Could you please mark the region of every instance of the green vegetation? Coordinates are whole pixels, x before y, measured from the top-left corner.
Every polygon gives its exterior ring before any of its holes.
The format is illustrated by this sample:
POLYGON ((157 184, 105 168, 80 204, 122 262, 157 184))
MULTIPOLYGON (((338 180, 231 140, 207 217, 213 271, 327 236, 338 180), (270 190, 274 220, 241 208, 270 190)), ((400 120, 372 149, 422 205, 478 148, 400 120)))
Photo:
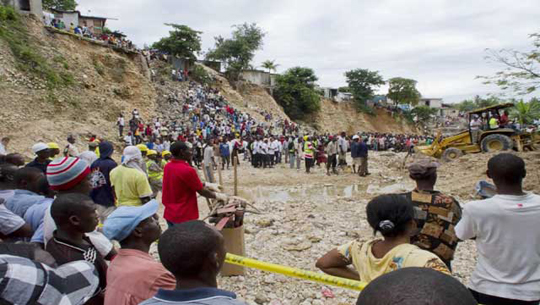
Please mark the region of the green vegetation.
POLYGON ((234 30, 232 34, 232 38, 226 39, 221 36, 215 37, 215 47, 209 50, 206 56, 206 59, 211 60, 218 60, 224 63, 228 78, 235 81, 238 80, 239 72, 250 68, 251 64, 250 64, 254 57, 256 51, 262 48, 264 38, 265 34, 261 28, 254 23, 250 24, 244 23, 245 24, 233 26, 234 30))
POLYGON ((389 88, 388 92, 387 97, 399 104, 408 104, 413 106, 417 105, 421 96, 420 92, 416 88, 417 81, 411 79, 396 77, 388 80, 389 88))
POLYGON ((100 76, 104 77, 105 75, 105 68, 99 61, 96 57, 93 57, 92 60, 93 65, 96 71, 100 76))
POLYGON ((352 94, 354 98, 354 103, 358 111, 361 111, 370 113, 374 113, 370 107, 367 107, 367 101, 373 99, 375 89, 386 83, 381 76, 378 71, 370 71, 366 69, 354 69, 356 70, 347 71, 345 74, 347 80, 348 88, 352 94))
POLYGON ((275 60, 267 60, 262 63, 262 67, 268 70, 269 73, 273 72, 271 71, 276 71, 276 70, 279 65, 275 63, 275 60))
POLYGON ((418 122, 425 123, 431 120, 432 116, 436 115, 438 111, 437 109, 429 107, 430 106, 416 106, 411 112, 412 117, 416 116, 418 120, 418 122))
POLYGON ((483 98, 477 95, 471 100, 465 100, 461 102, 454 105, 454 107, 460 111, 467 112, 472 111, 476 109, 487 107, 503 103, 503 100, 500 99, 496 97, 493 97, 483 98))
POLYGON ((213 79, 203 67, 199 65, 195 65, 192 71, 191 72, 191 76, 198 82, 204 85, 208 84, 212 84, 214 81, 213 79))
POLYGON ((488 50, 487 60, 504 65, 504 69, 498 72, 492 77, 480 76, 479 78, 484 79, 486 84, 494 84, 504 91, 508 91, 512 93, 522 94, 530 94, 540 88, 540 33, 535 33, 528 36, 532 39, 533 48, 528 52, 524 52, 513 50, 504 49, 496 51, 494 50, 488 50))
POLYGON ((70 11, 75 10, 78 4, 77 4, 75 0, 43 0, 43 8, 46 9, 55 9, 63 11, 70 11))
POLYGON ((171 26, 173 30, 169 32, 169 37, 162 38, 157 42, 153 44, 153 48, 157 49, 180 58, 185 58, 195 62, 196 56, 201 50, 201 40, 200 35, 202 32, 193 30, 190 26, 175 24, 166 24, 167 26, 171 26))
POLYGON ((276 81, 277 84, 275 92, 275 96, 279 104, 283 107, 286 114, 292 119, 301 119, 310 114, 319 110, 321 97, 314 88, 315 83, 318 79, 311 68, 295 67, 288 70, 282 75, 277 76, 276 81))
MULTIPOLYGON (((12 7, 0 5, 0 39, 6 42, 17 62, 17 68, 22 71, 33 75, 41 79, 45 80, 48 89, 53 89, 60 86, 69 86, 75 83, 72 75, 66 72, 57 73, 49 64, 45 58, 36 51, 37 47, 30 41, 28 32, 19 15, 12 7)), ((66 69, 66 65, 62 64, 66 69)))
POLYGON ((510 113, 510 117, 517 120, 521 125, 532 124, 534 120, 540 118, 540 100, 536 98, 532 98, 529 102, 525 102, 522 100, 515 102, 515 106, 510 113))

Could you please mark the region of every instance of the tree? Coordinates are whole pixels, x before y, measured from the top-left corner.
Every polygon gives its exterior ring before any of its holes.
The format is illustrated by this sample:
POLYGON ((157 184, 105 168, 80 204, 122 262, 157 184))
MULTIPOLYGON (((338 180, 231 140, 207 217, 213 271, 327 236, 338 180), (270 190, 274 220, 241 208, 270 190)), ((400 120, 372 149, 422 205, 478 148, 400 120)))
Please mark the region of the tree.
POLYGON ((201 40, 200 35, 202 32, 194 30, 188 26, 184 25, 166 23, 167 26, 171 26, 173 30, 169 32, 169 37, 162 38, 153 44, 153 48, 157 49, 180 58, 186 58, 193 61, 197 59, 196 56, 201 50, 201 40))
POLYGON ((374 90, 384 84, 386 83, 381 76, 378 71, 370 71, 366 69, 355 69, 345 73, 347 80, 348 87, 354 98, 354 101, 357 108, 359 110, 366 106, 366 102, 374 98, 374 90))
POLYGON ((302 119, 308 114, 316 112, 320 109, 320 96, 315 89, 314 85, 318 79, 312 69, 301 67, 296 67, 289 69, 282 75, 277 75, 276 82, 275 96, 278 102, 284 109, 285 113, 291 117, 291 119, 302 119))
POLYGON ((389 89, 387 97, 399 104, 409 104, 414 106, 418 103, 421 96, 420 92, 416 88, 417 81, 410 79, 398 77, 389 80, 389 89))
POLYGON ((536 119, 540 118, 540 100, 533 98, 529 102, 525 102, 521 100, 515 103, 515 107, 511 113, 511 117, 517 120, 522 126, 526 124, 531 124, 536 119))
POLYGON ((488 54, 485 58, 489 61, 502 64, 505 68, 494 75, 490 77, 482 76, 478 77, 485 80, 485 84, 495 84, 504 91, 510 91, 519 94, 528 94, 533 92, 540 88, 540 33, 535 33, 528 36, 532 39, 533 49, 528 52, 523 52, 510 49, 495 50, 487 49, 488 54))
POLYGON ((473 100, 463 100, 463 101, 455 105, 455 106, 459 111, 464 112, 468 112, 473 110, 477 108, 477 107, 473 100))
POLYGON ((256 51, 262 47, 265 34, 262 29, 258 27, 255 23, 250 24, 246 23, 240 25, 233 25, 234 30, 232 34, 232 38, 226 39, 221 36, 215 37, 215 47, 209 50, 206 55, 206 59, 211 60, 218 60, 223 62, 230 79, 237 80, 239 72, 249 68, 250 64, 254 57, 256 51))
POLYGON ((54 9, 62 11, 71 11, 75 10, 78 4, 75 0, 43 0, 43 8, 46 9, 54 9))
POLYGON ((429 122, 430 119, 431 121, 432 116, 436 115, 438 111, 436 108, 432 108, 428 106, 419 106, 414 108, 410 113, 418 118, 418 122, 423 123, 423 124, 429 122))
POLYGON ((472 111, 476 109, 483 108, 495 105, 500 104, 503 102, 500 98, 491 96, 492 97, 484 98, 481 97, 477 95, 472 99, 464 100, 461 102, 455 105, 455 107, 459 110, 464 112, 468 112, 472 111))
POLYGON ((276 71, 276 70, 279 65, 277 64, 275 64, 275 60, 267 60, 262 63, 262 67, 269 70, 268 71, 270 74, 271 72, 272 71, 276 71))

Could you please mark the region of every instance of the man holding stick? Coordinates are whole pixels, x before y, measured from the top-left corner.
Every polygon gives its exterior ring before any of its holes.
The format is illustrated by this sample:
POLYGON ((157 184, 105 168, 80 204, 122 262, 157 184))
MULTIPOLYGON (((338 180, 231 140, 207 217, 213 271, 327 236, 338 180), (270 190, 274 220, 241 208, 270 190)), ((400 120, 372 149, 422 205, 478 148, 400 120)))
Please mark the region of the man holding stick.
POLYGON ((196 171, 189 164, 192 158, 192 152, 186 143, 178 141, 174 143, 171 147, 172 160, 164 168, 162 201, 165 208, 164 217, 170 227, 187 221, 199 219, 199 214, 197 200, 197 193, 202 196, 211 199, 216 199, 226 201, 228 197, 226 194, 220 193, 220 185, 212 183, 202 183, 199 178, 196 171))

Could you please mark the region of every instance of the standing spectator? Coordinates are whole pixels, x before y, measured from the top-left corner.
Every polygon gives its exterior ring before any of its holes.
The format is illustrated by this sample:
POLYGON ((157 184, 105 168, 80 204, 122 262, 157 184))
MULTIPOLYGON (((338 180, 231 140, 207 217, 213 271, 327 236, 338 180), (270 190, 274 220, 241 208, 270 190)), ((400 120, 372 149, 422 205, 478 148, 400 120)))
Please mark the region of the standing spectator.
POLYGON ((326 148, 326 152, 328 156, 327 169, 327 175, 330 175, 330 168, 332 168, 332 172, 337 175, 338 173, 337 168, 336 170, 337 164, 337 160, 338 148, 337 137, 330 136, 329 139, 330 140, 326 148))
POLYGON ((161 162, 162 158, 161 154, 154 150, 149 150, 147 154, 148 160, 145 165, 147 169, 148 177, 149 182, 152 189, 153 194, 154 198, 162 189, 163 169, 161 166, 161 162))
POLYGON ((438 164, 427 160, 414 163, 409 166, 409 177, 416 182, 416 187, 414 191, 404 194, 412 202, 415 209, 415 219, 418 230, 417 234, 411 237, 411 243, 423 249, 431 252, 437 255, 448 267, 451 271, 451 265, 458 242, 454 228, 461 218, 462 212, 461 208, 458 202, 452 197, 439 192, 434 189, 437 179, 437 170, 438 164))
POLYGON ((117 120, 117 124, 119 132, 119 136, 122 137, 123 137, 123 130, 125 125, 125 121, 123 115, 124 114, 120 114, 117 120))
POLYGON ((219 147, 222 161, 221 163, 222 169, 223 171, 226 163, 227 166, 227 169, 229 169, 230 163, 230 148, 229 144, 226 140, 225 137, 222 141, 222 142, 219 147))
MULTIPOLYGON (((213 183, 215 182, 213 172, 213 168, 215 164, 214 154, 213 141, 212 139, 208 140, 206 145, 204 148, 203 153, 203 157, 204 169, 208 178, 209 182, 213 183)), ((171 147, 171 151, 172 153, 172 149, 171 147)))
POLYGON ((351 144, 351 156, 353 160, 352 165, 353 171, 356 175, 356 167, 358 164, 358 173, 360 172, 361 162, 361 160, 359 156, 359 150, 360 146, 359 142, 360 138, 358 135, 354 135, 352 139, 354 140, 351 144))
POLYGON ((359 141, 358 156, 360 159, 360 166, 358 172, 358 174, 362 177, 364 177, 370 174, 368 170, 368 148, 366 144, 364 142, 362 138, 360 138, 359 141))
POLYGON ((348 143, 346 137, 346 133, 342 132, 340 138, 339 136, 338 144, 339 150, 338 152, 339 156, 338 161, 339 166, 343 169, 347 164, 346 160, 346 156, 349 146, 348 148, 348 143))
POLYGON ((88 146, 88 150, 83 152, 79 155, 79 158, 85 161, 89 165, 90 165, 99 158, 98 157, 96 153, 96 152, 99 145, 98 141, 91 141, 88 146))
POLYGON ((110 180, 117 199, 117 206, 140 206, 151 200, 152 194, 153 194, 144 170, 142 169, 143 163, 143 159, 140 149, 134 146, 129 146, 124 149, 122 165, 118 166, 110 172, 110 180))
POLYGON ((219 186, 208 182, 203 184, 200 180, 195 169, 190 166, 192 155, 191 149, 187 146, 185 142, 175 142, 171 147, 171 151, 173 158, 165 167, 163 181, 163 190, 162 201, 165 208, 164 217, 170 227, 177 224, 191 220, 195 220, 199 218, 197 199, 197 193, 202 196, 208 198, 217 198, 222 200, 226 200, 226 195, 219 193, 219 186))
POLYGON ((161 263, 155 261, 149 253, 150 247, 161 235, 161 228, 159 224, 157 213, 159 206, 157 201, 153 200, 142 206, 138 207, 120 207, 109 216, 103 227, 103 232, 109 239, 119 241, 121 248, 107 270, 107 289, 105 293, 105 305, 136 305, 143 301, 152 297, 160 289, 173 290, 176 286, 176 281, 173 275, 163 267, 161 263))
POLYGON ((162 264, 176 277, 176 290, 166 290, 160 289, 154 297, 140 304, 142 305, 177 304, 185 303, 202 304, 245 305, 245 303, 237 301, 234 293, 217 288, 217 277, 224 263, 226 251, 223 237, 219 231, 203 222, 195 220, 183 223, 167 230, 161 237, 158 246, 158 250, 162 264))
POLYGON ((117 167, 117 164, 111 157, 114 151, 113 145, 110 142, 104 141, 99 144, 100 158, 91 164, 92 175, 91 179, 92 189, 90 195, 92 199, 96 204, 97 211, 100 218, 100 222, 103 223, 107 216, 114 211, 115 205, 115 199, 113 190, 110 179, 110 172, 117 167))
POLYGON ((9 145, 10 139, 9 137, 5 137, 1 139, 0 144, 0 155, 6 155, 8 154, 7 147, 9 145))
POLYGON ((57 143, 53 142, 51 142, 47 144, 49 148, 49 160, 54 160, 60 153, 60 148, 57 143))
POLYGON ((306 173, 310 173, 310 168, 313 166, 314 162, 314 149, 313 144, 310 137, 306 137, 306 141, 304 143, 304 154, 306 170, 306 173))
POLYGON ((68 143, 64 150, 64 156, 67 157, 77 157, 79 156, 79 152, 76 146, 74 145, 76 141, 73 135, 69 135, 67 139, 68 143))
POLYGON ((52 161, 49 160, 49 148, 47 144, 43 143, 36 143, 32 148, 32 150, 36 156, 36 158, 31 162, 26 165, 26 167, 31 167, 36 168, 40 170, 45 174, 46 173, 48 164, 52 161))
POLYGON ((474 238, 478 251, 478 262, 469 282, 469 287, 478 302, 486 305, 499 304, 510 304, 514 305, 527 304, 538 304, 540 300, 540 253, 540 231, 535 229, 540 217, 540 196, 532 193, 523 193, 522 182, 526 175, 525 162, 519 157, 505 152, 492 157, 488 162, 487 169, 487 176, 493 180, 497 190, 497 196, 484 200, 470 202, 464 206, 462 219, 455 228, 457 237, 462 240, 474 238))

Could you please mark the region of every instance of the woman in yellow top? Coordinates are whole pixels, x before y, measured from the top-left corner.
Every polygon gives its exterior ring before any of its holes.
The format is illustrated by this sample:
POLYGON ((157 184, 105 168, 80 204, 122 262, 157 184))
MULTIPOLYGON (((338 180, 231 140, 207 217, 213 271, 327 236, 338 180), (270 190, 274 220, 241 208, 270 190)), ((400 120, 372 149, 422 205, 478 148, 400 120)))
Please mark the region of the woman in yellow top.
POLYGON ((415 234, 416 226, 414 220, 414 209, 412 205, 404 196, 394 194, 379 196, 370 201, 367 206, 367 219, 375 234, 379 231, 385 239, 374 239, 366 242, 360 241, 353 241, 330 251, 317 261, 316 266, 328 274, 340 277, 369 282, 382 275, 405 267, 422 267, 434 269, 447 274, 451 274, 447 267, 435 254, 421 249, 414 245, 410 244, 410 236, 415 234), (352 264, 354 269, 347 267, 352 264))

